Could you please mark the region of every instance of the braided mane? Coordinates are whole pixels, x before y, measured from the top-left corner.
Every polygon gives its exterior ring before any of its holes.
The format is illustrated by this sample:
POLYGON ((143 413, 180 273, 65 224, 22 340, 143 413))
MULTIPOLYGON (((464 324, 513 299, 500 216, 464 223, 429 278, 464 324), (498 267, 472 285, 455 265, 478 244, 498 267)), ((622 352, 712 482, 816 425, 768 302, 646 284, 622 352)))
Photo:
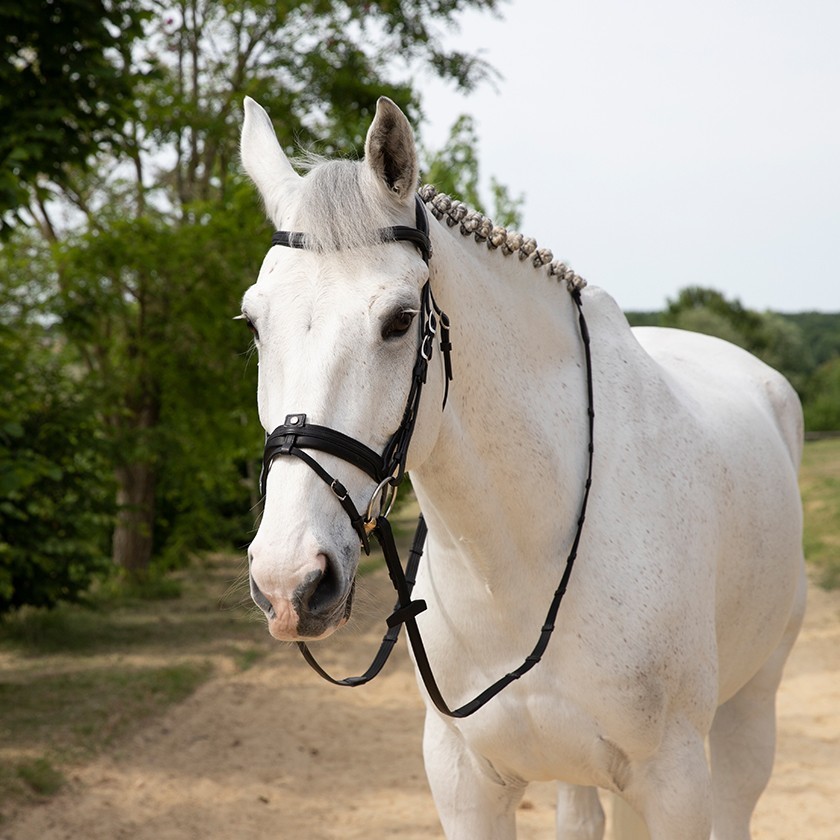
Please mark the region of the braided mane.
MULTIPOLYGON (((357 161, 331 160, 311 155, 295 162, 306 172, 296 221, 306 233, 307 247, 317 250, 333 251, 360 245, 371 245, 381 242, 382 229, 388 225, 388 215, 382 209, 380 202, 373 201, 361 181, 361 163, 357 161)), ((420 188, 418 194, 434 216, 451 227, 458 225, 463 236, 473 236, 477 243, 485 243, 490 250, 499 249, 506 256, 516 253, 521 261, 529 259, 535 268, 547 267, 548 275, 566 283, 570 292, 582 289, 587 283, 562 261, 554 259, 550 249, 538 248, 536 240, 494 224, 489 218, 427 184, 420 188)))
POLYGON ((535 240, 494 224, 489 218, 445 194, 438 192, 434 186, 426 184, 419 191, 419 196, 438 220, 445 220, 449 228, 460 224, 460 233, 465 236, 474 236, 476 242, 485 243, 490 250, 500 249, 505 256, 517 253, 521 261, 530 258, 534 268, 548 267, 548 275, 565 282, 570 292, 579 291, 586 285, 586 281, 569 268, 563 261, 553 259, 553 253, 548 249, 538 248, 535 240))

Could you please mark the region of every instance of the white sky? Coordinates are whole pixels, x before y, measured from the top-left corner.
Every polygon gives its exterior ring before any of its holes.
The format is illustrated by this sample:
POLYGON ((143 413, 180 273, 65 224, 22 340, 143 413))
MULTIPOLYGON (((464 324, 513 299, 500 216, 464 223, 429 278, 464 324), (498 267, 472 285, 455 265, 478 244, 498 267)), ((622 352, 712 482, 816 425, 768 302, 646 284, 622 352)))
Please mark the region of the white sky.
POLYGON ((483 181, 492 175, 525 199, 523 231, 572 265, 579 274, 610 292, 625 310, 658 310, 688 284, 713 287, 753 309, 789 312, 812 310, 840 312, 840 0, 513 0, 502 5, 502 20, 487 14, 469 14, 448 43, 486 58, 504 76, 495 90, 487 84, 466 98, 433 81, 423 87, 426 122, 421 133, 427 146, 440 147, 457 115, 468 112, 476 119, 483 181))

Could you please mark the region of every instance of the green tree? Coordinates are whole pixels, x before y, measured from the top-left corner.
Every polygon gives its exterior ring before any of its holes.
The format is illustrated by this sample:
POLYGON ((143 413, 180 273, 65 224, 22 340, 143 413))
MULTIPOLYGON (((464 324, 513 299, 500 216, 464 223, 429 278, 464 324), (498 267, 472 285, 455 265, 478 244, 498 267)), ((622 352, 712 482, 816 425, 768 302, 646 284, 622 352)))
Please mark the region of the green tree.
POLYGON ((521 227, 523 196, 512 197, 507 188, 491 175, 490 188, 493 209, 488 208, 481 196, 480 183, 480 167, 478 153, 479 143, 473 118, 468 115, 461 115, 452 126, 447 142, 442 149, 428 156, 425 179, 439 190, 492 218, 496 224, 511 228, 521 227))
POLYGON ((0 252, 0 271, 5 282, 0 286, 0 379, 3 383, 3 399, 0 403, 0 614, 23 604, 51 606, 59 600, 72 600, 87 588, 94 576, 109 567, 108 548, 113 512, 113 490, 106 443, 93 411, 96 402, 64 342, 48 324, 30 277, 47 263, 43 247, 31 242, 27 248, 21 247, 15 260, 8 251, 0 252))
POLYGON ((818 366, 840 355, 840 313, 812 312, 779 315, 786 321, 794 324, 801 332, 812 356, 814 365, 818 366))
POLYGON ((150 11, 129 0, 0 0, 0 37, 2 45, 0 64, 0 154, 0 232, 16 220, 19 209, 32 202, 43 204, 55 188, 72 190, 74 167, 86 168, 93 154, 123 146, 123 124, 133 113, 133 75, 129 58, 134 41, 142 35, 142 23, 150 11))
MULTIPOLYGON (((148 0, 138 6, 149 13, 144 39, 119 55, 134 93, 133 111, 125 113, 118 136, 87 170, 71 166, 43 176, 64 204, 34 199, 26 208, 53 249, 54 261, 42 275, 40 290, 98 400, 98 414, 112 454, 118 508, 113 540, 114 561, 133 575, 143 575, 155 551, 171 556, 230 531, 226 513, 247 510, 253 494, 253 452, 258 452, 261 435, 253 410, 253 366, 243 375, 244 336, 226 316, 237 312, 239 296, 253 278, 266 247, 264 217, 239 173, 237 147, 242 97, 249 93, 272 111, 281 141, 291 151, 300 142, 326 154, 352 154, 360 150, 379 95, 385 91, 417 120, 421 109, 414 80, 418 66, 426 66, 465 90, 482 80, 488 68, 474 57, 438 49, 434 26, 449 23, 463 7, 493 9, 496 0, 449 0, 427 4, 318 1, 279 4, 272 0, 148 0), (69 223, 62 223, 63 207, 75 208, 69 223)), ((23 133, 12 114, 12 134, 23 133)))
POLYGON ((836 357, 821 365, 815 372, 808 383, 805 394, 804 409, 806 429, 816 431, 835 431, 840 430, 840 358, 836 357))

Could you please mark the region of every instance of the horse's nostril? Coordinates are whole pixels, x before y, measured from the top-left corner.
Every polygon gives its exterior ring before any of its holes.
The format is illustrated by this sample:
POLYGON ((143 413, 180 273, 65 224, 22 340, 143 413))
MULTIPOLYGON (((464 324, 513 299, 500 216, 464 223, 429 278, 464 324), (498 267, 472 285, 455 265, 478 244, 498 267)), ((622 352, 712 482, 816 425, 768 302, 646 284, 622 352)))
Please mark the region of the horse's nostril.
POLYGON ((309 573, 295 591, 295 601, 310 611, 314 609, 313 604, 319 586, 324 576, 324 571, 321 569, 315 569, 309 573))
POLYGON ((340 576, 337 572, 334 561, 328 556, 323 554, 319 556, 323 562, 323 570, 314 581, 314 584, 307 602, 310 612, 315 614, 332 608, 341 597, 342 589, 340 576))
POLYGON ((253 576, 249 576, 250 580, 250 588, 252 599, 259 608, 262 609, 269 619, 273 619, 276 614, 273 606, 269 600, 259 588, 254 580, 253 576))

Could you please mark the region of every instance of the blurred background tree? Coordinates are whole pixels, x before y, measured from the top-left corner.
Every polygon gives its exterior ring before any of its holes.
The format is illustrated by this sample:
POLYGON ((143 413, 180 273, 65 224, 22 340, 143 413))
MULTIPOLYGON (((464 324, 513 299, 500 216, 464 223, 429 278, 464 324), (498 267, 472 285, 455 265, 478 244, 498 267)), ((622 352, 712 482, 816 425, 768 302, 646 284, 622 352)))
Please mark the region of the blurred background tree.
POLYGON ((746 308, 737 300, 730 300, 719 290, 693 286, 682 289, 674 300, 668 300, 664 312, 627 312, 628 319, 633 326, 663 326, 689 330, 716 336, 744 348, 784 374, 798 392, 803 404, 806 433, 816 437, 823 433, 840 432, 840 313, 807 312, 788 314, 760 312, 746 308))
MULTIPOLYGON (((293 155, 301 146, 328 155, 358 156, 379 95, 386 93, 422 128, 421 82, 433 73, 465 92, 488 79, 493 70, 473 55, 440 50, 438 35, 467 7, 493 12, 499 0, 434 0, 430 3, 245 0, 0 0, 0 239, 0 374, 5 398, 0 409, 0 613, 24 603, 44 605, 79 596, 95 574, 116 567, 135 580, 183 562, 189 552, 244 544, 253 526, 258 459, 263 439, 254 407, 255 373, 243 331, 230 321, 263 259, 269 230, 254 191, 239 171, 238 144, 242 98, 250 94, 270 111, 282 145, 293 155)), ((631 314, 632 318, 713 332, 748 348, 784 371, 806 397, 806 418, 819 429, 840 424, 828 410, 807 408, 838 385, 835 362, 840 353, 836 316, 813 313, 790 317, 751 312, 713 290, 687 289, 663 313, 631 314)), ((481 194, 478 138, 471 118, 458 119, 443 149, 424 152, 425 178, 508 226, 520 227, 522 200, 491 179, 489 203, 481 194)))
POLYGON ((803 392, 809 374, 814 368, 814 359, 800 327, 795 323, 771 312, 760 313, 746 308, 737 300, 729 300, 718 290, 700 287, 687 287, 680 292, 676 299, 668 301, 666 309, 659 320, 660 325, 699 332, 722 338, 744 348, 784 374, 799 392, 803 392))
POLYGON ((95 155, 104 151, 118 153, 125 143, 124 125, 135 113, 133 90, 136 81, 130 58, 132 46, 143 34, 142 23, 150 17, 151 10, 129 0, 32 0, 23 4, 17 0, 0 0, 0 37, 4 46, 0 73, 0 232, 6 232, 28 205, 42 205, 57 190, 71 190, 76 170, 88 171, 95 155))
MULTIPOLYGON (((440 49, 436 33, 466 7, 494 10, 497 0, 450 0, 428 3, 244 0, 35 0, 29 5, 0 0, 4 53, 0 69, 0 172, 0 211, 3 217, 2 370, 17 371, 0 427, 3 479, 18 499, 2 508, 0 611, 23 600, 48 602, 24 595, 16 569, 31 563, 39 538, 20 546, 23 507, 60 541, 72 542, 68 528, 78 518, 78 554, 88 554, 92 572, 101 567, 102 546, 110 543, 113 564, 140 579, 156 564, 173 565, 191 551, 244 541, 253 526, 256 462, 263 440, 254 409, 255 365, 248 365, 245 335, 230 319, 265 254, 267 226, 253 190, 240 173, 237 150, 242 98, 251 94, 272 113, 280 141, 291 154, 301 146, 329 155, 358 156, 379 95, 387 92, 418 126, 423 121, 418 81, 431 72, 466 91, 486 78, 490 68, 474 56, 440 49), (85 502, 73 483, 90 482, 85 502), (54 505, 34 507, 54 489, 54 505), (72 469, 60 458, 75 451, 72 469)), ((53 573, 55 597, 66 597, 77 584, 53 573)))

